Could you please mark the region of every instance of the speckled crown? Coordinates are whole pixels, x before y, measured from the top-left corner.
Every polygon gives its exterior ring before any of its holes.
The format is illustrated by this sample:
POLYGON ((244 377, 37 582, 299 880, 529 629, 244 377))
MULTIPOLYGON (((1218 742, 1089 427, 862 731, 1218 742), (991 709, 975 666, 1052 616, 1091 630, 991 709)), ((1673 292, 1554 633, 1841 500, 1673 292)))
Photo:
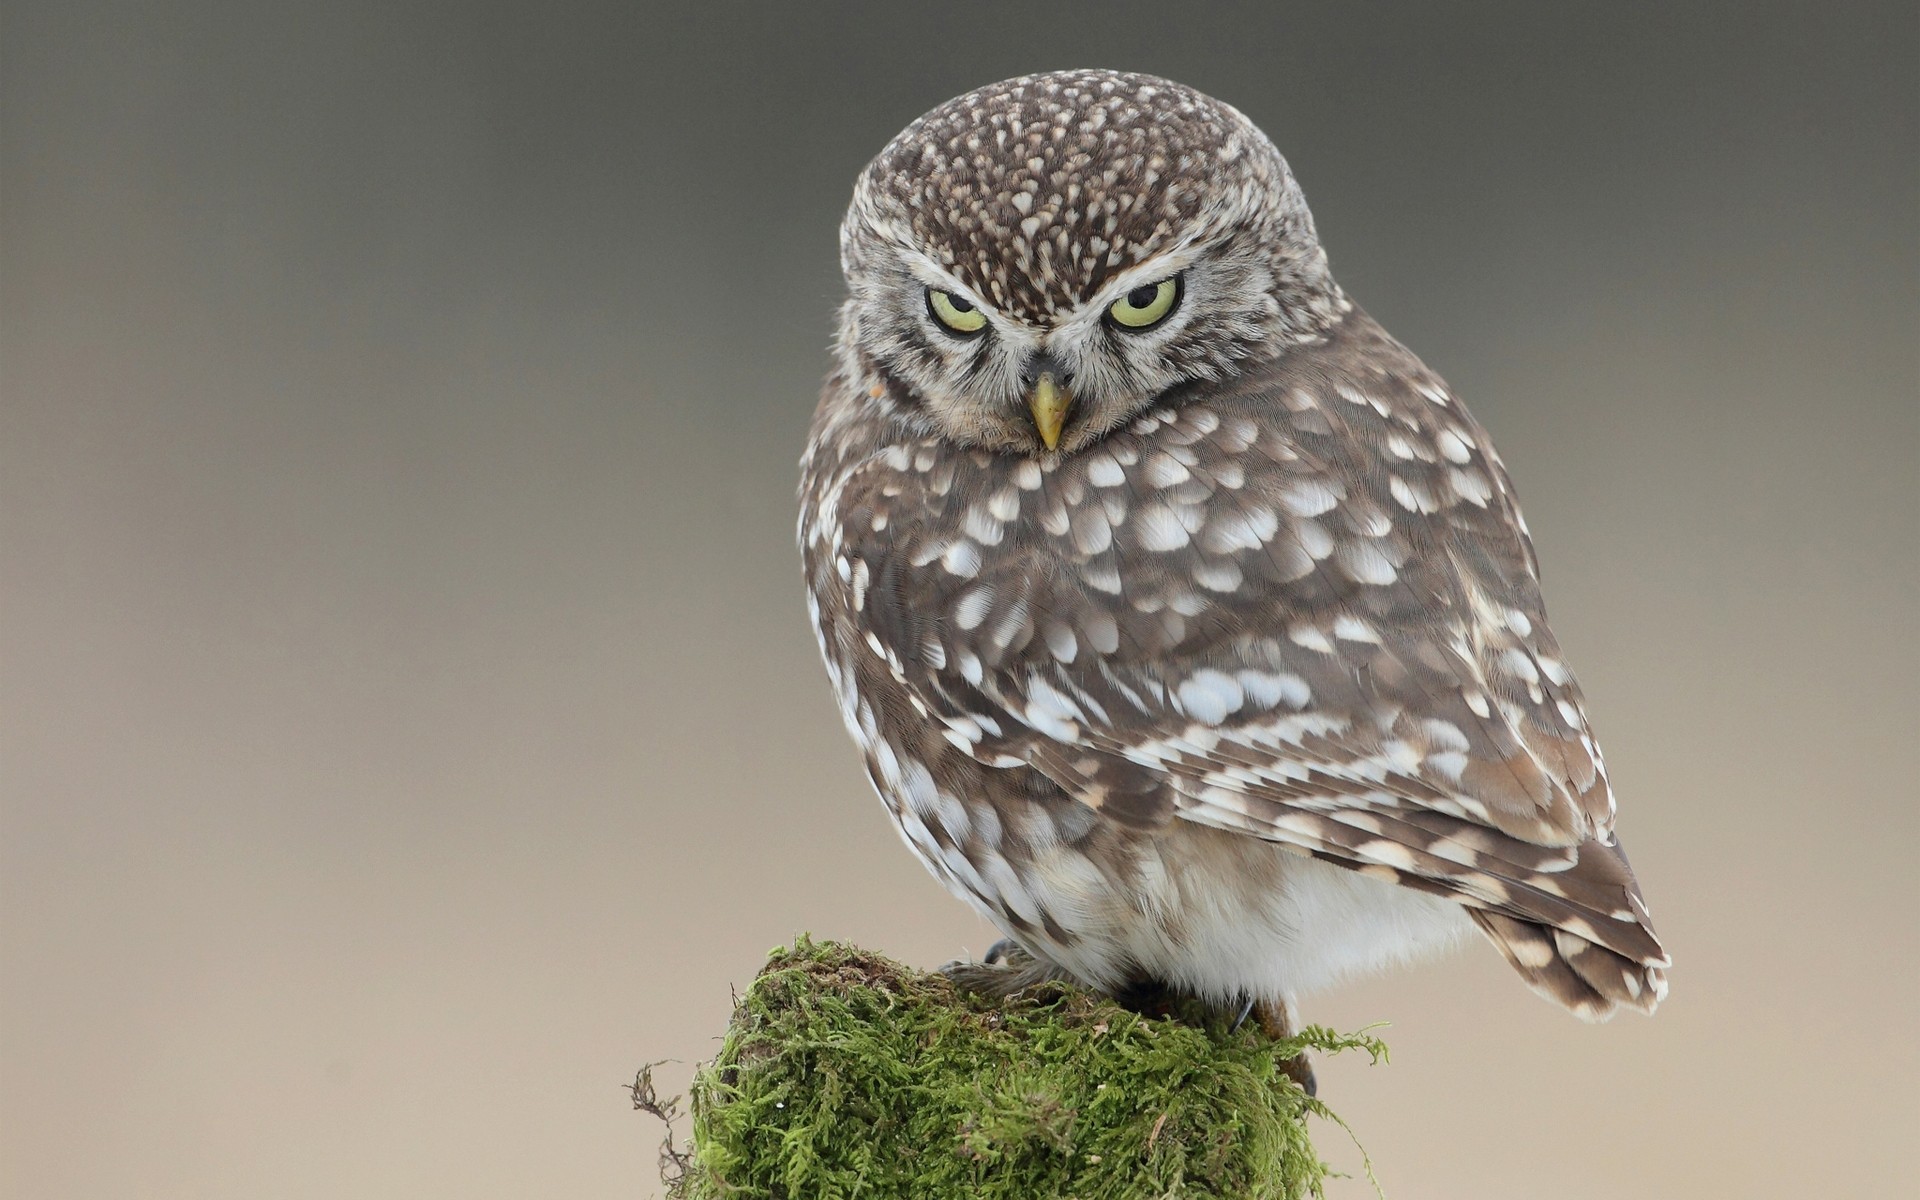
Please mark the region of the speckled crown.
POLYGON ((1026 76, 982 87, 933 109, 897 135, 860 176, 842 237, 851 273, 860 224, 929 253, 1001 309, 1035 320, 1078 306, 1114 273, 1183 242, 1238 223, 1298 220, 1311 238, 1311 223, 1283 159, 1261 132, 1239 111, 1183 85, 1152 76, 1100 70, 1074 70, 1026 76))

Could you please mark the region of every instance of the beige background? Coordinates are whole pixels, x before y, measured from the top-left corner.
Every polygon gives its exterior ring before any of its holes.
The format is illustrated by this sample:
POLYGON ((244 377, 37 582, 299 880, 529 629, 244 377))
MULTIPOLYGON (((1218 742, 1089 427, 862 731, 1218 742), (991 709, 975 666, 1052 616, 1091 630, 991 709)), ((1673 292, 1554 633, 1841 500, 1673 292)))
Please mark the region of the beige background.
POLYGON ((854 939, 929 966, 991 940, 898 846, 838 725, 803 617, 790 495, 838 288, 833 232, 855 171, 907 119, 970 85, 1050 65, 1114 65, 1172 75, 1245 108, 1292 157, 1345 285, 1468 396, 1514 469, 1540 547, 1556 629, 1583 677, 1623 800, 1623 832, 1678 963, 1665 1011, 1589 1029, 1530 996, 1489 948, 1318 998, 1308 1016, 1343 1028, 1391 1019, 1392 1066, 1322 1065, 1323 1090, 1362 1134, 1395 1198, 1896 1195, 1916 1180, 1916 717, 1920 406, 1916 401, 1916 18, 1910 6, 1456 6, 948 6, 930 17, 797 4, 668 18, 638 5, 8 4, 0 40, 0 1166, 8 1198, 650 1196, 657 1128, 629 1111, 621 1085, 645 1059, 703 1057, 764 951, 800 930, 854 939))

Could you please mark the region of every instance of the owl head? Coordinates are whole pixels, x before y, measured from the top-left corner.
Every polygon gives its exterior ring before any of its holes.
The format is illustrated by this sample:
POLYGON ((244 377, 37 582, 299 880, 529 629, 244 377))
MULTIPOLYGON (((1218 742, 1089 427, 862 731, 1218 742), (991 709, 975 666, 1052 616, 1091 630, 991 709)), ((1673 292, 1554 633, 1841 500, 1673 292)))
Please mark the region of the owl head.
POLYGON ((1034 75, 989 85, 945 103, 903 129, 861 174, 841 232, 841 258, 850 294, 840 313, 839 353, 848 379, 870 381, 866 400, 924 431, 967 446, 1020 454, 1068 453, 1090 444, 1183 383, 1227 378, 1248 362, 1274 355, 1332 323, 1347 304, 1331 278, 1301 191, 1274 145, 1239 111, 1177 83, 1145 75, 1085 69, 1034 75))

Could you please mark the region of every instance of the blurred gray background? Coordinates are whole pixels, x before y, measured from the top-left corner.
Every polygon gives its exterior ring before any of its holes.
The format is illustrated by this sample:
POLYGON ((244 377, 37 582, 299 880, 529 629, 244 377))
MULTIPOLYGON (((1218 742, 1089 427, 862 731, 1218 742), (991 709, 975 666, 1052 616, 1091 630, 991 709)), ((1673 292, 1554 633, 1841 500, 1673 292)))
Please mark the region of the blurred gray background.
MULTIPOLYGON (((653 1196, 657 1127, 630 1112, 620 1085, 650 1058, 683 1083, 767 949, 806 929, 932 965, 992 940, 899 846, 838 723, 806 624, 792 539, 794 474, 839 292, 834 231, 856 171, 907 120, 968 87, 1030 70, 1099 64, 1170 75, 1242 107, 1290 156, 1346 288, 1467 395, 1514 470, 1538 542, 1556 629, 1585 682, 1623 802, 1622 829, 1678 963, 1664 1011, 1586 1028, 1531 996, 1489 948, 1317 998, 1307 1016, 1344 1028, 1391 1019, 1392 1065, 1321 1064, 1322 1090, 1361 1133, 1394 1197, 1891 1195, 1914 1185, 1919 808, 1911 763, 1920 716, 1920 401, 1916 400, 1920 20, 1912 5, 1220 5, 704 6, 697 16, 636 4, 10 3, 0 27, 0 1192, 12 1198, 653 1196)), ((1352 1168, 1344 1135, 1328 1129, 1322 1150, 1352 1168)))

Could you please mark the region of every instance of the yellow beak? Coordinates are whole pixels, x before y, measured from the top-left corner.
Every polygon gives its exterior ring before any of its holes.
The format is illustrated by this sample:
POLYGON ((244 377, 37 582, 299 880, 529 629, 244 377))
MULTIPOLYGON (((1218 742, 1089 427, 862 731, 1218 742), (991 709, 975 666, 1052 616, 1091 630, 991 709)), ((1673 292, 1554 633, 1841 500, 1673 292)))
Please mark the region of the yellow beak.
POLYGON ((1042 373, 1029 395, 1028 400, 1035 428, 1048 450, 1056 450, 1064 422, 1073 400, 1071 392, 1057 387, 1052 373, 1042 373))

